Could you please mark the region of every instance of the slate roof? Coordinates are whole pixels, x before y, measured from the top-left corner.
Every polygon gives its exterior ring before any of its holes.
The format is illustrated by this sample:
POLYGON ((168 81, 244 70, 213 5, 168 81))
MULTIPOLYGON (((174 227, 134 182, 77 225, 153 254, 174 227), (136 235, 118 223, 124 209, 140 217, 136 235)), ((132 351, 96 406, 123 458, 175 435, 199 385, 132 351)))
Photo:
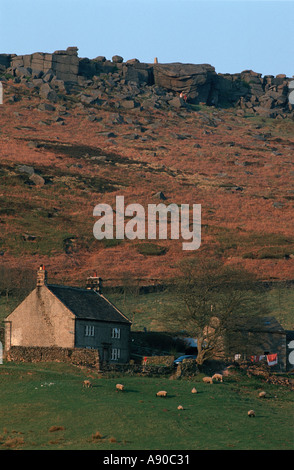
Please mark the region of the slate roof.
POLYGON ((235 328, 249 331, 259 333, 286 334, 284 329, 275 317, 268 316, 266 317, 246 317, 247 316, 241 317, 235 319, 235 328))
POLYGON ((103 295, 98 293, 93 290, 79 288, 67 286, 53 285, 47 285, 48 289, 79 319, 86 319, 100 321, 105 321, 131 324, 131 321, 110 302, 103 295))

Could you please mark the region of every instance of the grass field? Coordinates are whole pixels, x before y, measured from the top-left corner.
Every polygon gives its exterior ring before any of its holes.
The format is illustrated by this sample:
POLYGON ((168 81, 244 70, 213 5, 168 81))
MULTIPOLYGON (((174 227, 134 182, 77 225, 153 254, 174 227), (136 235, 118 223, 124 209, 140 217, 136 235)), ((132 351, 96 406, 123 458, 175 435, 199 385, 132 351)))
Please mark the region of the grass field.
POLYGON ((88 375, 86 370, 63 364, 22 364, 4 363, 0 368, 1 383, 0 388, 0 449, 47 450, 217 450, 293 450, 294 444, 293 413, 293 392, 284 387, 262 383, 259 379, 238 374, 227 378, 223 383, 203 384, 201 374, 192 380, 170 380, 166 378, 135 376, 112 376, 99 378, 98 373, 91 373, 92 389, 82 388, 82 382, 88 375), (125 384, 126 391, 120 394, 114 390, 117 382, 125 384), (156 398, 155 393, 163 389, 168 391, 168 398, 156 398), (268 398, 258 399, 260 389, 268 392, 268 398), (251 419, 246 415, 249 409, 255 409, 256 417, 251 419), (191 388, 196 386, 198 394, 191 394, 191 388), (185 409, 177 410, 178 405, 182 405, 185 409))

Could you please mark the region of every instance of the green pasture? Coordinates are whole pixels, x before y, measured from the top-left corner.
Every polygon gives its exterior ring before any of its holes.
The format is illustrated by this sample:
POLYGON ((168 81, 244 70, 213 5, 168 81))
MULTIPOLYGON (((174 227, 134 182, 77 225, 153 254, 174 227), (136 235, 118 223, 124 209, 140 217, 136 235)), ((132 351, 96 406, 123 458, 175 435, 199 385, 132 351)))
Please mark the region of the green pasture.
POLYGON ((209 450, 293 450, 294 439, 293 424, 293 393, 288 388, 264 383, 259 379, 237 374, 227 378, 223 383, 203 384, 201 374, 193 379, 171 380, 167 378, 156 377, 111 375, 100 377, 98 373, 91 373, 92 388, 83 388, 82 383, 85 378, 89 378, 89 371, 63 364, 23 364, 5 363, 0 366, 0 449, 47 450, 209 450), (124 383, 126 392, 116 392, 115 383, 124 383), (167 390, 168 398, 158 398, 155 393, 160 390, 167 390), (264 399, 257 398, 260 390, 265 390, 269 396, 264 399), (254 408, 256 418, 248 418, 247 411, 254 408), (194 386, 198 390, 197 395, 190 392, 194 386), (184 410, 178 410, 179 405, 183 406, 184 410))

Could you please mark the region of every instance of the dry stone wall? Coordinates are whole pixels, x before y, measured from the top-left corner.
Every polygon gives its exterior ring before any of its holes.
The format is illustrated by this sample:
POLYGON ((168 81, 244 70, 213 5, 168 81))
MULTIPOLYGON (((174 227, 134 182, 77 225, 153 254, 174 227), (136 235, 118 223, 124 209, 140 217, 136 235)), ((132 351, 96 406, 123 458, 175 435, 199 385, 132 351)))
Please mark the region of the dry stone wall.
POLYGON ((8 361, 19 362, 60 362, 92 367, 100 371, 100 362, 98 350, 94 349, 72 348, 46 347, 36 347, 12 346, 6 353, 5 359, 8 361))

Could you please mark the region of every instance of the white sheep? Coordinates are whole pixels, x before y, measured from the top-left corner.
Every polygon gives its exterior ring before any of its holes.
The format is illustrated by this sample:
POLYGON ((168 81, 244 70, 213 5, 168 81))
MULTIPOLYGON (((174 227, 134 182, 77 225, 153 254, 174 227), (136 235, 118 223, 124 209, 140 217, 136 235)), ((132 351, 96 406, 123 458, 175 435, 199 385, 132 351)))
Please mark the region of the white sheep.
POLYGON ((223 376, 221 374, 217 374, 217 373, 213 375, 212 378, 214 380, 218 381, 223 382, 223 376))
POLYGON ((258 396, 260 397, 258 398, 265 398, 266 396, 266 392, 265 391, 261 391, 258 396))
POLYGON ((195 387, 193 387, 191 391, 192 394, 193 392, 193 394, 197 393, 197 391, 195 387))
POLYGON ((88 380, 84 380, 83 385, 83 387, 88 388, 92 387, 92 385, 90 381, 88 380))
POLYGON ((167 392, 165 391, 160 391, 156 393, 156 396, 159 397, 166 397, 167 396, 167 392))
POLYGON ((248 412, 248 416, 251 417, 255 417, 255 411, 253 410, 249 410, 248 412))
POLYGON ((204 383, 208 383, 213 384, 213 381, 211 377, 204 377, 203 380, 204 383))
POLYGON ((184 409, 182 405, 180 405, 176 408, 179 410, 183 410, 184 409))
POLYGON ((116 391, 124 391, 124 385, 120 384, 116 384, 116 391))

